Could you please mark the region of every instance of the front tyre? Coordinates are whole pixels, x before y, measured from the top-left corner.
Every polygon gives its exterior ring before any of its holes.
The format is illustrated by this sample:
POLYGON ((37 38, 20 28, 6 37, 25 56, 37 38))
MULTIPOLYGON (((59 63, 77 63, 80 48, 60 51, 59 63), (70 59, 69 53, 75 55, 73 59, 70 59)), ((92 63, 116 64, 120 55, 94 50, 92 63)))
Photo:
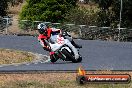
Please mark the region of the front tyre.
POLYGON ((50 55, 50 61, 53 63, 57 61, 59 59, 56 59, 55 55, 50 55))

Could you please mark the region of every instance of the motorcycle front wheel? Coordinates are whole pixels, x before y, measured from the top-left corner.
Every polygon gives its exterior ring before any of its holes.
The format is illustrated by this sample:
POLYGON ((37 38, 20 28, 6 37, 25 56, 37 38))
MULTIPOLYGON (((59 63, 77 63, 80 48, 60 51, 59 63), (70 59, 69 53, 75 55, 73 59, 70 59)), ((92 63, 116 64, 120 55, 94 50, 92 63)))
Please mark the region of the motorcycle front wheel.
POLYGON ((57 61, 58 59, 54 56, 56 55, 50 55, 50 61, 53 63, 57 61))

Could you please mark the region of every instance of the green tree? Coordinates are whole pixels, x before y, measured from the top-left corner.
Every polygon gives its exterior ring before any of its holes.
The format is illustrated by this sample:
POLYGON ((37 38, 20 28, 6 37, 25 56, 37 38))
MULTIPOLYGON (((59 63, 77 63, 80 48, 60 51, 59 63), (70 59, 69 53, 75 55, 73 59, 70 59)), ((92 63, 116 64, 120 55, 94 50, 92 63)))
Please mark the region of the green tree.
MULTIPOLYGON (((122 12, 121 15, 122 13, 121 23, 121 27, 132 27, 132 0, 122 0, 123 4, 122 6, 123 10, 122 8, 122 12)), ((114 11, 113 20, 112 18, 113 22, 118 21, 119 21, 120 13, 120 3, 121 5, 120 0, 116 0, 114 1, 113 2, 112 7, 112 11, 114 11)), ((118 24, 118 23, 117 22, 117 24, 118 24)))
POLYGON ((82 8, 77 7, 73 9, 66 14, 65 18, 67 22, 73 23, 79 25, 85 25, 83 24, 88 25, 97 25, 97 21, 96 23, 97 19, 98 14, 97 14, 100 10, 97 8, 90 8, 80 7, 82 8))
POLYGON ((13 6, 18 3, 22 3, 24 1, 22 0, 1 0, 0 5, 0 16, 4 16, 7 15, 8 6, 10 3, 12 7, 13 6))
MULTIPOLYGON (((108 25, 106 26, 110 25, 114 27, 117 27, 118 23, 119 25, 120 10, 121 0, 94 0, 95 2, 99 4, 99 8, 101 9, 101 13, 100 11, 99 16, 98 23, 101 25, 108 25), (104 23, 105 21, 106 23, 106 24, 104 23)), ((121 27, 132 27, 132 0, 122 0, 123 4, 122 15, 121 23, 121 27)))
POLYGON ((65 13, 66 13, 72 8, 75 6, 76 6, 76 0, 26 0, 27 3, 26 3, 22 9, 21 13, 20 14, 20 20, 29 20, 33 21, 37 20, 42 21, 59 22, 60 22, 64 20, 65 13))
POLYGON ((8 7, 8 0, 1 0, 0 5, 0 16, 5 16, 7 14, 6 11, 8 7))
POLYGON ((113 0, 95 0, 96 3, 98 3, 100 10, 100 12, 98 14, 98 26, 110 26, 110 15, 111 17, 110 13, 109 8, 111 5, 113 0))
POLYGON ((113 1, 114 0, 95 0, 95 2, 99 4, 99 7, 103 10, 107 10, 111 5, 113 1))

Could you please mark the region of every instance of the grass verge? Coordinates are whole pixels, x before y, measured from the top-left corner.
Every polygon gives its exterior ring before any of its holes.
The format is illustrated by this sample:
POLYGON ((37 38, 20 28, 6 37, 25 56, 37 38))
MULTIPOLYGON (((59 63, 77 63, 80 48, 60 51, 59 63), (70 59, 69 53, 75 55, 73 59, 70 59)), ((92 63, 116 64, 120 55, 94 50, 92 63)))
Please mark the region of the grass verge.
POLYGON ((17 63, 30 62, 34 60, 35 57, 36 56, 28 52, 15 50, 7 49, 0 49, 0 65, 5 64, 10 64, 17 63))
MULTIPOLYGON (((0 74, 0 88, 132 88, 132 82, 128 84, 87 84, 89 83, 82 85, 77 84, 76 79, 76 73, 32 73, 34 74, 30 73, 32 74, 0 74)), ((132 76, 132 72, 114 72, 118 74, 119 73, 125 74, 128 73, 132 76)), ((92 74, 89 72, 88 72, 88 73, 92 74)), ((95 72, 94 74, 96 74, 95 72)))

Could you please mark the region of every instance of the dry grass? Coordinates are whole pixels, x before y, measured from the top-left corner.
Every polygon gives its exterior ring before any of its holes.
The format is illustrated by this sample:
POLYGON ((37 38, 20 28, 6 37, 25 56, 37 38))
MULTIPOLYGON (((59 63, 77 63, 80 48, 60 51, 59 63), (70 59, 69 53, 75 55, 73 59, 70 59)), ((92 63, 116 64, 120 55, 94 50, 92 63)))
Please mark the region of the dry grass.
POLYGON ((35 56, 32 54, 27 52, 14 50, 6 49, 0 49, 0 64, 8 64, 17 63, 28 62, 32 62, 30 61, 34 60, 35 56))
POLYGON ((0 75, 0 81, 1 79, 0 83, 1 87, 0 88, 2 87, 2 86, 6 88, 7 86, 6 87, 7 83, 9 87, 9 84, 11 88, 45 88, 44 86, 48 86, 46 88, 55 88, 52 86, 57 86, 59 85, 59 81, 64 80, 68 81, 67 80, 70 82, 70 81, 74 81, 75 74, 71 74, 59 73, 60 74, 52 73, 41 73, 43 74, 37 73, 39 74, 4 74, 0 75))
POLYGON ((76 4, 81 8, 85 8, 96 9, 98 8, 98 4, 93 3, 87 4, 78 4, 80 3, 76 4))
POLYGON ((1 74, 0 76, 0 80, 4 81, 5 82, 13 81, 11 82, 16 81, 22 81, 27 80, 28 81, 32 80, 33 81, 34 80, 35 82, 35 80, 40 82, 47 83, 54 83, 55 81, 64 80, 70 80, 68 81, 73 80, 75 79, 73 78, 77 75, 74 73, 68 73, 70 74, 66 73, 68 74, 64 73, 37 73, 39 74, 35 73, 31 74, 33 73, 29 74, 1 74))
MULTIPOLYGON (((132 83, 128 84, 90 84, 80 85, 76 83, 76 75, 78 74, 74 73, 36 73, 32 74, 33 73, 29 74, 0 74, 0 88, 132 88, 132 83)), ((108 74, 108 72, 110 72, 111 73, 110 71, 96 71, 98 72, 86 72, 89 74, 93 73, 94 74, 98 73, 102 74, 100 73, 108 74)), ((112 72, 112 73, 119 74, 119 73, 124 74, 129 73, 132 77, 132 72, 112 72)))

